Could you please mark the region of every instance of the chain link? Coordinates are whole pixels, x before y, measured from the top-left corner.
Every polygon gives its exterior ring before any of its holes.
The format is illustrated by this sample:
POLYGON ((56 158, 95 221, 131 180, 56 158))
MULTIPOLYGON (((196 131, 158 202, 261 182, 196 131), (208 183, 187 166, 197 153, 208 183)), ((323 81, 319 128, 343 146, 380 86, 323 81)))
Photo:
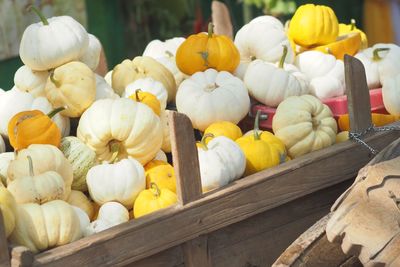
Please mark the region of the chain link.
POLYGON ((387 131, 400 130, 400 126, 390 126, 376 127, 373 125, 372 125, 362 132, 361 133, 349 132, 349 138, 360 144, 364 146, 374 155, 378 154, 380 152, 369 145, 364 141, 362 139, 366 134, 373 131, 374 132, 380 132, 387 131))

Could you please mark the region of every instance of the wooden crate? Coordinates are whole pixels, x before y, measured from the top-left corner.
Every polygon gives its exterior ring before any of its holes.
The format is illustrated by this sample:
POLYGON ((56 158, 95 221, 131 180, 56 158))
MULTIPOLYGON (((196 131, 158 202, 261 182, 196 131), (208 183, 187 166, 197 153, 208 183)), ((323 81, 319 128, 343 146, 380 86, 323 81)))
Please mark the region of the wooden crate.
MULTIPOLYGON (((194 136, 190 120, 183 114, 173 113, 170 119, 173 161, 177 179, 177 190, 179 201, 177 205, 120 225, 81 240, 34 255, 25 248, 9 246, 9 250, 5 249, 7 242, 4 235, 4 230, 0 229, 0 266, 178 266, 244 266, 270 266, 286 247, 316 221, 327 213, 332 203, 350 184, 360 168, 366 164, 373 156, 368 149, 352 141, 345 142, 308 154, 275 167, 243 178, 218 190, 202 194, 197 154, 194 136)), ((352 131, 361 132, 371 125, 369 99, 363 65, 359 61, 351 57, 346 57, 345 62, 351 126, 352 131)), ((398 132, 371 132, 364 140, 376 149, 382 149, 399 137, 398 132)))

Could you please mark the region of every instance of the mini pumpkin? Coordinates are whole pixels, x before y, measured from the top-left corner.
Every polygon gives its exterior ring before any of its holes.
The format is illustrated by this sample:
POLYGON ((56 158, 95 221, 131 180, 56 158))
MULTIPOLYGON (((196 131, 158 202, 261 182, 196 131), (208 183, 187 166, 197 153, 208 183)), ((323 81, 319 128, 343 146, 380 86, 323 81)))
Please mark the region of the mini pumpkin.
POLYGON ((160 103, 154 94, 148 92, 144 92, 139 89, 137 89, 133 95, 129 96, 129 98, 137 102, 141 102, 141 103, 145 104, 151 108, 156 115, 160 116, 161 109, 160 104, 160 103))
MULTIPOLYGON (((206 128, 204 132, 205 136, 207 134, 211 134, 215 137, 222 136, 228 137, 230 139, 234 141, 239 138, 243 135, 241 129, 235 124, 231 122, 227 121, 219 121, 221 122, 217 122, 213 123, 206 128)), ((207 144, 210 139, 207 139, 206 142, 207 144)))
POLYGON ((162 164, 155 166, 148 167, 148 163, 145 167, 146 183, 146 188, 149 189, 151 185, 151 183, 155 183, 160 189, 162 188, 166 188, 172 191, 172 192, 176 193, 176 179, 174 170, 173 166, 167 163, 166 164, 162 164))

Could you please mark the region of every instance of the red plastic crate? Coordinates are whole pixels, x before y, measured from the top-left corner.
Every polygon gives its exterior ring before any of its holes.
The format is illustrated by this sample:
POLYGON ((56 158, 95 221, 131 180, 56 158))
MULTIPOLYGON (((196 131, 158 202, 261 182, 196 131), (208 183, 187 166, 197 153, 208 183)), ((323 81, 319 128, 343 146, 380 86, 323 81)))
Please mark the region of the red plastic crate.
MULTIPOLYGON (((331 110, 335 118, 338 119, 339 115, 348 113, 347 100, 347 96, 341 96, 339 97, 331 98, 321 101, 328 106, 331 110)), ((252 113, 254 116, 259 109, 263 114, 267 114, 268 118, 265 120, 260 120, 260 128, 264 130, 272 130, 272 119, 275 114, 276 108, 272 108, 261 104, 257 104, 252 106, 252 113)), ((387 114, 383 103, 382 94, 382 88, 370 90, 370 94, 371 112, 378 113, 387 114)), ((253 118, 249 118, 247 119, 253 120, 253 118)))

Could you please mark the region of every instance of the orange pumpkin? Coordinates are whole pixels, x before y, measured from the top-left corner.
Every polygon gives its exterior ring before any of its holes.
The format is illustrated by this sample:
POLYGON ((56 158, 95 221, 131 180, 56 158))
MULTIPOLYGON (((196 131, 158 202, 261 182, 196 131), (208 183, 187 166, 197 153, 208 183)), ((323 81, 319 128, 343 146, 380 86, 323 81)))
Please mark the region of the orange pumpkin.
POLYGON ((211 22, 208 27, 208 34, 202 33, 190 35, 179 47, 176 53, 176 64, 180 71, 188 75, 191 75, 197 72, 204 71, 209 68, 215 69, 218 71, 226 71, 233 72, 239 64, 240 59, 240 55, 238 50, 231 39, 229 37, 222 35, 217 35, 213 33, 213 25, 211 22))
MULTIPOLYGON (((384 126, 386 125, 397 121, 400 120, 400 116, 391 115, 389 114, 371 113, 372 122, 376 127, 384 126)), ((339 116, 338 123, 339 129, 342 131, 349 131, 350 127, 349 114, 344 114, 339 116)))
POLYGON ((144 104, 145 104, 151 108, 156 115, 160 116, 161 111, 161 107, 160 102, 154 94, 147 92, 142 91, 139 89, 134 92, 136 93, 128 97, 136 102, 140 102, 144 104))
POLYGON ((20 112, 13 116, 8 125, 8 133, 11 146, 17 151, 26 148, 32 144, 50 144, 59 147, 61 140, 61 132, 57 125, 50 119, 65 108, 58 108, 46 115, 42 111, 36 110, 26 111, 20 112))

